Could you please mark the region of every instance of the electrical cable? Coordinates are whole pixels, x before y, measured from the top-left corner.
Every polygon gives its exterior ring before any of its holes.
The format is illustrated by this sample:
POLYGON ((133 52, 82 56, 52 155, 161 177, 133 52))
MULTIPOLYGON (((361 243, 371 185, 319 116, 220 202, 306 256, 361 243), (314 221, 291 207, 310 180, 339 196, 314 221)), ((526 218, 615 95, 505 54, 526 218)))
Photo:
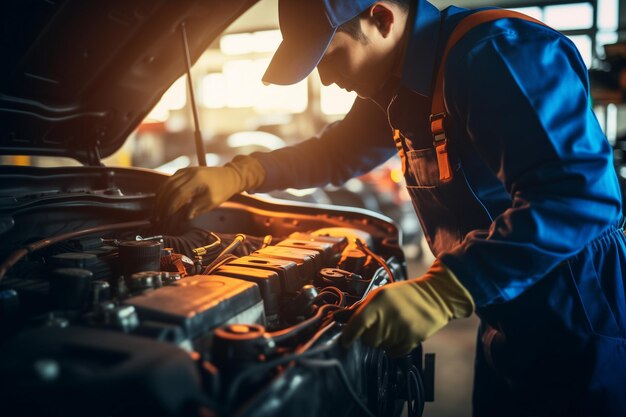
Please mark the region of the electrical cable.
POLYGON ((338 301, 335 305, 343 307, 344 306, 345 298, 343 293, 339 288, 332 286, 328 286, 330 287, 324 287, 313 300, 313 304, 314 303, 319 300, 323 300, 323 296, 326 294, 332 294, 336 296, 338 301))
POLYGON ((331 338, 330 340, 321 346, 301 353, 295 353, 283 356, 275 359, 246 369, 234 378, 227 392, 226 399, 226 405, 229 410, 240 384, 247 378, 252 375, 260 372, 264 372, 275 368, 280 365, 291 362, 298 361, 304 358, 323 353, 330 350, 337 342, 340 335, 340 333, 331 338))
POLYGON ((299 347, 295 350, 295 353, 302 353, 306 351, 324 334, 337 323, 333 321, 328 324, 324 326, 319 330, 311 337, 309 341, 299 347))
POLYGON ((294 362, 299 362, 306 366, 314 368, 332 368, 336 369, 342 382, 353 399, 366 416, 371 417, 376 417, 362 400, 352 386, 343 366, 337 359, 317 359, 309 357, 329 351, 337 342, 341 333, 334 336, 327 342, 323 345, 315 349, 306 350, 327 331, 336 324, 333 322, 318 331, 309 342, 293 354, 285 356, 255 367, 249 368, 237 376, 232 382, 227 394, 226 403, 229 408, 233 400, 239 385, 249 376, 255 373, 274 368, 284 363, 294 362))
POLYGON ((192 250, 195 255, 199 256, 203 256, 212 251, 220 246, 222 242, 220 237, 216 234, 213 232, 209 232, 210 236, 215 240, 211 243, 207 245, 195 248, 192 250))
POLYGON ((141 228, 152 224, 148 221, 134 221, 132 222, 116 223, 114 224, 98 226, 66 233, 52 237, 47 238, 34 242, 15 251, 8 256, 0 266, 0 282, 8 271, 19 261, 29 254, 45 248, 57 243, 74 238, 97 233, 109 231, 133 228, 141 228))
POLYGON ((340 379, 355 402, 363 412, 363 413, 369 417, 376 417, 362 400, 352 386, 342 364, 336 359, 318 359, 313 358, 309 359, 303 359, 299 361, 304 365, 307 365, 314 368, 332 368, 336 369, 340 377, 340 379))
POLYGON ((204 275, 209 275, 221 266, 236 257, 230 254, 246 240, 246 236, 242 234, 237 234, 232 242, 221 251, 214 260, 205 267, 202 273, 204 275))
POLYGON ((271 235, 266 235, 265 237, 264 235, 263 242, 261 248, 262 249, 267 247, 272 244, 273 236, 271 235))
POLYGON ((205 248, 206 252, 203 256, 213 258, 221 249, 221 238, 216 234, 208 230, 201 228, 195 227, 186 231, 181 235, 174 236, 170 235, 163 235, 162 238, 163 244, 165 248, 172 248, 174 253, 183 254, 190 258, 197 257, 195 249, 205 248), (220 242, 219 244, 215 245, 216 240, 220 242))
POLYGON ((218 255, 218 257, 220 257, 226 254, 228 254, 232 253, 235 249, 241 245, 241 243, 246 241, 246 236, 242 234, 237 234, 231 243, 222 250, 218 255))
MULTIPOLYGON (((245 256, 261 248, 266 237, 262 237, 247 235, 245 235, 246 238, 242 245, 232 252, 238 256, 245 256)), ((221 238, 223 243, 231 241, 237 236, 235 234, 220 233, 221 238)), ((276 240, 280 240, 277 237, 276 240)))
POLYGON ((238 258, 231 254, 227 254, 217 258, 204 268, 201 275, 210 275, 223 265, 238 258))
POLYGON ((387 264, 386 261, 376 254, 363 242, 358 237, 355 240, 357 247, 371 257, 384 268, 388 275, 389 280, 392 284, 395 281, 393 274, 391 270, 387 264))
POLYGON ((381 268, 376 271, 376 272, 370 281, 370 282, 367 287, 363 294, 363 295, 359 301, 361 301, 366 298, 366 297, 369 293, 374 285, 378 283, 380 278, 381 278, 382 274, 381 272, 387 272, 383 269, 385 268, 381 268))
POLYGON ((314 316, 295 325, 284 329, 269 333, 276 343, 282 343, 290 339, 299 335, 299 333, 313 325, 317 324, 321 321, 326 310, 333 309, 338 309, 343 308, 336 305, 328 304, 320 307, 314 316))

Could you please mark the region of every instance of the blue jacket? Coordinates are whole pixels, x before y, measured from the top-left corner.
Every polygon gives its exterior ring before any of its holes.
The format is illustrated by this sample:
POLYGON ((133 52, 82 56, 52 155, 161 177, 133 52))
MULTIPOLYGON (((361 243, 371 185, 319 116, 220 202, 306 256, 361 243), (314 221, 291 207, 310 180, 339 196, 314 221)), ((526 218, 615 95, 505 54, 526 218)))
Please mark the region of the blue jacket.
MULTIPOLYGON (((434 74, 448 36, 460 19, 472 11, 451 7, 441 12, 424 0, 418 0, 404 70, 387 109, 370 100, 358 99, 345 119, 328 127, 321 135, 285 149, 256 155, 268 173, 261 191, 290 187, 307 187, 340 184, 381 164, 396 152, 391 129, 401 130, 406 158, 405 176, 410 194, 431 249, 473 295, 480 317, 508 341, 498 357, 506 381, 526 381, 542 362, 545 383, 558 374, 570 381, 560 397, 578 392, 582 407, 599 414, 626 414, 626 400, 618 398, 626 382, 626 305, 623 272, 626 267, 626 243, 621 227, 621 195, 613 164, 611 149, 589 105, 589 87, 586 68, 574 44, 555 30, 517 19, 503 19, 474 28, 451 50, 445 70, 445 100, 450 119, 446 126, 455 179, 445 184, 440 183, 429 120, 434 74), (574 360, 584 361, 584 369, 570 376, 574 360), (545 359, 562 352, 563 361, 545 359), (598 376, 601 368, 610 375, 598 376)), ((572 411, 549 409, 553 415, 572 411)))

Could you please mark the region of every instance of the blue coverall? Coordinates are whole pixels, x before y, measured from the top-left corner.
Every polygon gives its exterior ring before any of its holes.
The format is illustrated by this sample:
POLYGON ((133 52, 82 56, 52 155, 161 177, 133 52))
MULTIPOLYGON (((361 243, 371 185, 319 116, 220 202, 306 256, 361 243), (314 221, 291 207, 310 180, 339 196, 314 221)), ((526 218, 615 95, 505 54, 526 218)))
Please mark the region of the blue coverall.
POLYGON ((473 408, 476 416, 537 415, 626 415, 626 309, 623 271, 626 267, 626 241, 621 226, 621 197, 610 148, 590 107, 587 70, 573 43, 554 30, 519 19, 503 19, 474 28, 451 50, 445 70, 444 100, 450 117, 446 125, 454 177, 450 183, 440 183, 429 120, 434 76, 446 40, 457 23, 473 11, 452 7, 440 12, 426 0, 417 0, 402 80, 398 80, 389 97, 358 99, 343 120, 329 126, 320 135, 296 145, 268 153, 255 154, 268 173, 264 185, 257 191, 338 184, 372 169, 396 153, 390 131, 400 129, 407 158, 405 177, 415 208, 433 253, 451 269, 473 296, 481 322, 477 348, 473 408))

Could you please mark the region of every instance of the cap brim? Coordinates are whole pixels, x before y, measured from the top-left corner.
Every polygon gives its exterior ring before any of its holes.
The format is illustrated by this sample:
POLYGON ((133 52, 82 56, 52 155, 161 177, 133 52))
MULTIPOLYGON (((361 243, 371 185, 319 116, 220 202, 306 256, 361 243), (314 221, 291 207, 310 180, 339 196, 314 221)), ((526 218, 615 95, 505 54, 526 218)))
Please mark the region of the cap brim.
POLYGON ((321 60, 336 31, 325 19, 325 24, 312 24, 305 28, 302 28, 297 35, 282 41, 274 55, 262 79, 265 84, 289 85, 297 83, 307 77, 315 68, 321 60))

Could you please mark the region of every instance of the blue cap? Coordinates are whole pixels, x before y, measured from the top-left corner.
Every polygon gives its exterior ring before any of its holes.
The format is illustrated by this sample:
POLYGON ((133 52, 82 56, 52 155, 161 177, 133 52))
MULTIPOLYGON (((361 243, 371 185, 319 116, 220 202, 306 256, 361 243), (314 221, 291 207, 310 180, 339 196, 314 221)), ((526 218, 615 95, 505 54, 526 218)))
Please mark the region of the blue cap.
POLYGON ((287 85, 297 83, 309 75, 321 60, 338 27, 360 14, 375 2, 374 0, 279 0, 279 23, 283 40, 274 55, 263 77, 263 82, 270 84, 287 85))

